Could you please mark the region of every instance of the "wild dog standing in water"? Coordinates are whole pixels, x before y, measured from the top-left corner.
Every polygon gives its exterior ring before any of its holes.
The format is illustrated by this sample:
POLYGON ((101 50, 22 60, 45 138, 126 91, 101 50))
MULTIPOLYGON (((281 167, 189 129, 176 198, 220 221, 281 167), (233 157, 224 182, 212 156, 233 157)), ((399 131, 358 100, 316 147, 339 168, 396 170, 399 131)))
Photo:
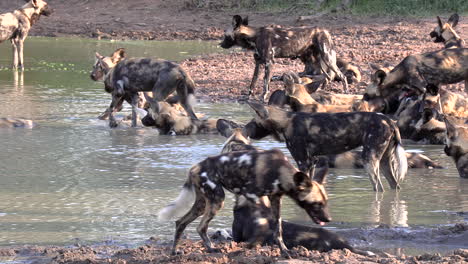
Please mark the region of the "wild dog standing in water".
POLYGON ((433 40, 434 43, 443 43, 445 49, 452 48, 463 48, 464 44, 464 40, 460 38, 454 29, 458 23, 459 19, 458 14, 453 14, 446 23, 442 23, 442 22, 439 16, 437 16, 438 25, 434 29, 430 34, 430 36, 433 40))
MULTIPOLYGON (((235 205, 233 212, 234 217, 232 227, 233 240, 236 242, 249 242, 250 245, 257 244, 275 244, 273 234, 276 228, 269 198, 265 196, 260 197, 259 203, 255 204, 251 202, 242 195, 236 195, 235 205)), ((322 228, 312 227, 289 222, 285 221, 281 221, 284 243, 289 248, 298 246, 302 246, 310 250, 328 251, 332 249, 342 249, 346 248, 356 253, 368 255, 369 253, 354 249, 347 241, 335 233, 322 228)), ((227 153, 233 151, 248 150, 252 150, 256 149, 243 134, 243 129, 238 125, 230 121, 219 119, 217 123, 217 127, 220 134, 228 138, 225 143, 223 148, 222 153, 227 153)), ((326 160, 322 159, 317 162, 312 179, 318 181, 326 176, 328 169, 327 163, 321 164, 326 160)))
MULTIPOLYGON (((163 100, 176 90, 183 107, 192 119, 197 120, 196 116, 193 109, 195 84, 188 74, 177 64, 169 61, 147 58, 125 58, 125 49, 117 49, 111 56, 107 57, 102 56, 96 52, 96 62, 91 73, 91 77, 95 82, 104 78, 105 91, 112 94, 112 101, 109 107, 106 111, 109 115, 109 123, 110 127, 116 127, 117 123, 113 115, 114 109, 124 100, 131 102, 132 108, 132 126, 136 126, 137 114, 136 110, 139 99, 138 92, 152 92, 155 100, 159 102, 163 100)), ((159 104, 151 104, 155 113, 159 113, 159 104)))
POLYGON ((362 157, 374 191, 384 191, 379 172, 381 170, 392 189, 399 189, 407 171, 407 161, 398 129, 391 119, 382 114, 369 112, 335 113, 314 113, 288 112, 272 106, 265 106, 258 103, 248 102, 250 106, 256 113, 255 119, 246 125, 250 138, 259 139, 271 134, 278 140, 284 140, 291 154, 297 163, 301 171, 307 171, 311 169, 316 156, 342 153, 363 146, 362 157))
POLYGON ((452 84, 465 81, 465 92, 468 92, 468 49, 464 48, 455 48, 451 49, 446 49, 438 51, 419 54, 409 56, 404 59, 388 73, 380 69, 374 73, 373 82, 366 87, 366 98, 372 98, 378 95, 386 98, 405 85, 411 88, 414 88, 423 93, 428 85, 433 85, 437 86, 445 84, 452 84))
POLYGON ((274 237, 282 252, 287 254, 287 248, 284 244, 282 237, 281 219, 280 215, 281 199, 283 195, 287 195, 306 211, 312 220, 318 224, 330 221, 327 203, 327 194, 321 182, 311 180, 308 175, 298 170, 291 164, 279 149, 264 151, 236 151, 208 158, 193 166, 189 172, 188 179, 185 183, 182 191, 176 201, 159 212, 159 219, 163 220, 176 216, 185 215, 176 222, 176 228, 172 253, 176 255, 176 248, 181 236, 187 225, 203 214, 203 217, 197 230, 209 252, 215 251, 207 234, 208 224, 216 214, 223 206, 225 196, 224 188, 237 195, 244 195, 251 203, 260 203, 260 197, 268 195, 271 200, 271 207, 276 228, 274 237), (194 200, 194 204, 186 214, 187 205, 194 200))
POLYGON ((248 26, 248 19, 235 14, 232 23, 232 27, 226 30, 221 46, 226 49, 237 46, 254 51, 255 69, 248 93, 250 97, 257 82, 260 66, 264 65, 265 69, 262 100, 265 101, 268 95, 272 69, 274 62, 274 58, 289 58, 294 59, 299 58, 305 65, 304 74, 308 73, 312 74, 316 69, 320 69, 321 73, 326 75, 328 80, 331 81, 337 77, 343 82, 344 90, 347 91, 347 82, 345 77, 336 64, 336 54, 331 36, 328 31, 314 27, 298 27, 284 28, 280 26, 269 26, 256 28, 248 26))
POLYGON ((468 178, 468 128, 463 126, 454 126, 450 121, 446 119, 445 121, 447 130, 446 138, 446 145, 444 150, 447 155, 452 157, 455 162, 457 169, 461 178, 468 178))
POLYGON ((23 49, 24 41, 28 35, 30 29, 39 19, 41 15, 48 16, 52 13, 52 11, 44 0, 28 0, 27 3, 20 8, 12 12, 3 14, 0 15, 0 43, 9 39, 13 47, 13 69, 17 69, 24 70, 23 49))

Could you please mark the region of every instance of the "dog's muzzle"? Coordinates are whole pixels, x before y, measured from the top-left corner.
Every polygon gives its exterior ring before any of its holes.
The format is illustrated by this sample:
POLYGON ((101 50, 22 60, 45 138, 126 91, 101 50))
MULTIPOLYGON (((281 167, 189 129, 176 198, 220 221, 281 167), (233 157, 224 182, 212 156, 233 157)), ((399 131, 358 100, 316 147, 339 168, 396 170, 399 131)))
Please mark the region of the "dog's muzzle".
POLYGON ((41 11, 40 14, 46 16, 50 16, 54 11, 54 10, 50 8, 48 6, 44 7, 41 11))
POLYGON ((235 44, 235 42, 233 38, 231 37, 225 36, 222 42, 219 44, 222 48, 227 49, 228 49, 234 46, 235 44))
POLYGON ((430 34, 430 37, 435 40, 432 41, 435 43, 443 42, 446 40, 436 32, 434 31, 433 30, 430 34))

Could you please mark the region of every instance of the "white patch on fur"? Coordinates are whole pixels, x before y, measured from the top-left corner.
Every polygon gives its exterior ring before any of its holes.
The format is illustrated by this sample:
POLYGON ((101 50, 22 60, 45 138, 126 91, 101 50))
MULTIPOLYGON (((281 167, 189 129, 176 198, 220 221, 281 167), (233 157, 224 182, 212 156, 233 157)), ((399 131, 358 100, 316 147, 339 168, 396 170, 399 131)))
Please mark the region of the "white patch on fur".
POLYGON ((234 188, 233 191, 235 193, 239 193, 240 191, 240 189, 238 188, 234 188))
POLYGON ((203 172, 199 175, 202 177, 207 178, 207 173, 205 172, 203 172))
POLYGON ((254 200, 255 203, 258 204, 260 200, 258 196, 254 194, 248 193, 244 195, 246 196, 246 197, 250 199, 254 200))
POLYGON ((223 163, 225 163, 229 161, 231 159, 227 156, 223 156, 220 158, 220 162, 223 163))
POLYGON ((268 223, 268 219, 266 218, 257 218, 256 221, 257 224, 260 225, 267 225, 268 223))
POLYGON ((406 176, 408 168, 408 164, 406 156, 406 153, 403 147, 399 144, 397 145, 396 152, 399 163, 398 161, 398 173, 397 175, 398 179, 398 183, 400 183, 406 176))
POLYGON ((190 189, 184 187, 179 195, 176 200, 171 203, 167 206, 159 211, 158 216, 158 220, 162 221, 169 220, 173 218, 177 218, 183 216, 189 211, 192 206, 195 199, 195 193, 192 186, 190 189))
POLYGON ((251 165, 252 161, 252 157, 251 156, 247 154, 242 154, 244 155, 240 156, 238 161, 239 165, 241 165, 245 162, 246 165, 251 165))
POLYGON ((136 111, 138 114, 139 115, 142 117, 145 117, 148 113, 146 110, 136 107, 136 111))
POLYGON ((273 193, 277 192, 279 191, 279 187, 280 183, 279 179, 277 179, 272 183, 273 189, 273 193))
POLYGON ((210 180, 208 180, 203 184, 205 185, 209 185, 210 188, 214 190, 217 186, 215 183, 210 180))

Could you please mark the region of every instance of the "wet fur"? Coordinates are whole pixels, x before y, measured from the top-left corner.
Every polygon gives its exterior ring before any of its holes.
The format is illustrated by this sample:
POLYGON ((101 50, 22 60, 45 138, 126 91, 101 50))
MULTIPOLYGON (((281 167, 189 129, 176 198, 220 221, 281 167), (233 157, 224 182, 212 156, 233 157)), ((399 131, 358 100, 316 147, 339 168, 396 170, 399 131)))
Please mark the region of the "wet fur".
MULTIPOLYGON (((327 206, 327 195, 322 185, 323 179, 312 180, 305 174, 295 169, 280 150, 274 149, 266 151, 257 150, 243 151, 236 151, 208 158, 195 165, 190 169, 188 179, 184 185, 183 192, 195 193, 195 202, 188 213, 183 212, 171 213, 178 205, 173 203, 161 211, 160 219, 167 219, 163 216, 185 214, 182 218, 176 221, 176 229, 172 251, 173 255, 177 253, 176 248, 181 236, 187 225, 203 214, 202 219, 197 230, 209 252, 216 251, 206 233, 210 221, 223 206, 225 196, 224 188, 237 195, 243 195, 251 202, 256 204, 260 202, 260 197, 267 195, 271 197, 271 206, 275 222, 280 223, 280 206, 282 196, 286 194, 305 210, 314 221, 330 221, 327 206)), ((281 225, 276 225, 275 240, 284 254, 288 251, 283 242, 281 225)), ((179 203, 188 203, 188 200, 178 197, 179 203)))
POLYGON ((265 106, 250 101, 249 104, 256 114, 255 119, 245 126, 250 130, 248 137, 258 139, 271 135, 278 140, 284 140, 301 171, 310 171, 315 157, 321 155, 338 154, 363 146, 363 160, 371 181, 374 191, 383 191, 383 187, 379 173, 380 168, 390 185, 391 189, 398 189, 406 174, 407 168, 407 161, 402 148, 399 131, 393 121, 384 115, 370 112, 336 113, 318 113, 314 114, 295 112, 288 112, 272 106, 265 106))
POLYGON ((444 150, 447 155, 451 157, 454 161, 461 178, 468 178, 468 128, 465 126, 455 126, 453 123, 446 119, 445 121, 447 129, 446 140, 446 145, 444 150))
POLYGON ((146 99, 155 113, 159 113, 159 103, 176 91, 182 105, 192 119, 198 120, 193 109, 195 84, 190 77, 178 64, 168 61, 150 58, 126 58, 126 54, 124 49, 117 49, 111 56, 107 57, 102 56, 96 52, 96 62, 90 76, 95 81, 104 79, 105 91, 112 94, 112 101, 106 112, 109 117, 109 123, 110 127, 116 127, 117 125, 113 114, 117 106, 121 104, 123 100, 129 101, 132 106, 132 126, 136 126, 137 114, 136 110, 139 99, 139 92, 152 92, 153 98, 147 96, 146 99))

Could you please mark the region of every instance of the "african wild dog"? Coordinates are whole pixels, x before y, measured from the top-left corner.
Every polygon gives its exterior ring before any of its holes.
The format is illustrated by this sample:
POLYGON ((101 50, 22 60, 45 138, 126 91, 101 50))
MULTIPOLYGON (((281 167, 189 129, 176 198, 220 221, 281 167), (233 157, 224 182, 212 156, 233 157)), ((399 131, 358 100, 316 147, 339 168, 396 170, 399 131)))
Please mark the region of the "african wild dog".
POLYGON ((388 73, 382 70, 376 71, 373 76, 373 82, 367 86, 365 96, 370 99, 376 96, 381 96, 386 98, 403 87, 402 85, 406 85, 417 90, 423 94, 427 86, 432 85, 452 84, 465 81, 465 92, 468 92, 468 49, 464 48, 455 48, 453 49, 445 49, 433 52, 413 55, 408 56, 404 59, 388 73))
POLYGON ((318 70, 327 77, 327 81, 333 81, 337 77, 343 82, 344 90, 347 91, 347 82, 345 77, 336 64, 336 54, 331 36, 327 30, 322 29, 315 27, 292 27, 288 28, 275 25, 256 28, 248 26, 248 19, 235 14, 232 23, 232 27, 226 30, 221 46, 226 49, 237 46, 254 51, 255 68, 252 80, 249 88, 248 95, 251 95, 258 78, 260 66, 264 65, 265 69, 262 100, 265 102, 269 92, 269 84, 271 77, 272 69, 274 62, 274 58, 287 58, 294 59, 299 58, 305 65, 304 74, 314 75, 314 72, 318 70))
POLYGON ((399 189, 407 171, 407 162, 398 129, 391 119, 382 114, 370 112, 332 113, 317 113, 287 112, 273 106, 265 106, 258 103, 248 102, 256 114, 255 119, 246 125, 249 138, 259 139, 272 134, 276 140, 285 141, 288 148, 299 167, 300 171, 309 171, 316 156, 322 155, 337 154, 363 146, 362 157, 374 191, 383 191, 383 187, 378 170, 381 170, 392 189, 399 189))
POLYGON ((455 163, 460 176, 464 178, 468 178, 468 128, 464 126, 457 126, 453 125, 450 121, 446 119, 445 121, 447 129, 446 140, 446 145, 444 149, 445 153, 449 156, 451 156, 455 163))
POLYGON ((41 15, 48 16, 52 13, 52 11, 44 0, 26 0, 27 3, 20 8, 12 12, 6 13, 0 15, 0 43, 9 39, 13 47, 13 69, 17 69, 24 70, 23 49, 24 41, 28 35, 30 29, 39 19, 41 15))
POLYGON ((0 128, 33 128, 35 125, 35 123, 31 120, 22 119, 18 118, 0 118, 0 128))
MULTIPOLYGON (((195 84, 188 74, 178 64, 168 61, 149 58, 126 58, 125 50, 121 48, 115 51, 111 56, 107 57, 102 56, 96 52, 96 62, 91 73, 91 79, 95 81, 104 79, 105 91, 112 94, 112 101, 109 107, 106 111, 109 116, 109 123, 110 127, 116 127, 117 123, 113 115, 114 110, 123 100, 127 100, 132 106, 132 126, 136 126, 137 116, 136 108, 139 100, 139 96, 138 92, 152 92, 155 101, 161 102, 176 90, 182 105, 192 119, 197 120, 196 116, 193 109, 195 84)), ((155 113, 159 113, 159 103, 151 104, 155 113)))
POLYGON ((442 22, 439 16, 437 16, 438 25, 434 29, 430 34, 430 36, 433 40, 434 43, 443 43, 445 49, 452 48, 463 48, 464 44, 464 40, 460 38, 454 29, 458 23, 459 19, 458 14, 453 14, 446 23, 442 23, 442 22))
MULTIPOLYGON (((225 195, 223 188, 238 195, 244 195, 251 203, 259 203, 262 196, 268 195, 271 200, 271 206, 274 222, 279 223, 281 219, 280 215, 281 199, 283 195, 287 195, 306 211, 312 220, 319 225, 331 220, 328 210, 327 202, 328 198, 322 180, 318 181, 311 180, 308 175, 298 170, 289 162, 284 154, 277 149, 263 151, 259 150, 241 151, 235 151, 208 158, 193 166, 190 170, 182 191, 176 201, 159 212, 159 219, 168 219, 174 216, 179 216, 185 213, 183 217, 176 221, 176 228, 172 253, 176 255, 176 248, 181 236, 187 225, 203 214, 203 217, 197 230, 209 252, 215 251, 206 233, 210 221, 223 206, 225 195), (187 205, 194 200, 194 204, 186 214, 187 205)), ((282 227, 277 224, 274 237, 282 252, 287 254, 287 249, 282 239, 282 227)))
MULTIPOLYGON (((242 195, 236 195, 235 204, 233 212, 234 217, 232 225, 232 237, 235 242, 249 242, 249 246, 256 244, 274 244, 274 239, 273 233, 276 228, 270 204, 270 199, 266 196, 260 197, 260 202, 256 204, 252 203, 242 195)), ((334 233, 323 228, 319 228, 302 225, 285 221, 281 221, 284 243, 289 248, 302 246, 310 250, 328 251, 332 249, 342 249, 346 248, 356 253, 368 255, 373 253, 361 251, 353 248, 345 239, 334 233)), ((243 134, 243 129, 234 122, 221 119, 217 123, 217 127, 221 135, 228 138, 225 143, 223 148, 222 153, 227 153, 233 151, 256 149, 243 134)), ((313 179, 317 179, 325 177, 328 171, 325 159, 318 159, 313 175, 313 179)))
MULTIPOLYGON (((339 169, 348 168, 365 168, 362 159, 362 151, 349 151, 340 154, 334 155, 326 155, 328 162, 328 166, 331 168, 341 168, 339 169)), ((445 168, 425 155, 417 153, 410 152, 406 152, 406 156, 408 165, 408 168, 426 168, 433 169, 435 168, 440 169, 445 168)))

